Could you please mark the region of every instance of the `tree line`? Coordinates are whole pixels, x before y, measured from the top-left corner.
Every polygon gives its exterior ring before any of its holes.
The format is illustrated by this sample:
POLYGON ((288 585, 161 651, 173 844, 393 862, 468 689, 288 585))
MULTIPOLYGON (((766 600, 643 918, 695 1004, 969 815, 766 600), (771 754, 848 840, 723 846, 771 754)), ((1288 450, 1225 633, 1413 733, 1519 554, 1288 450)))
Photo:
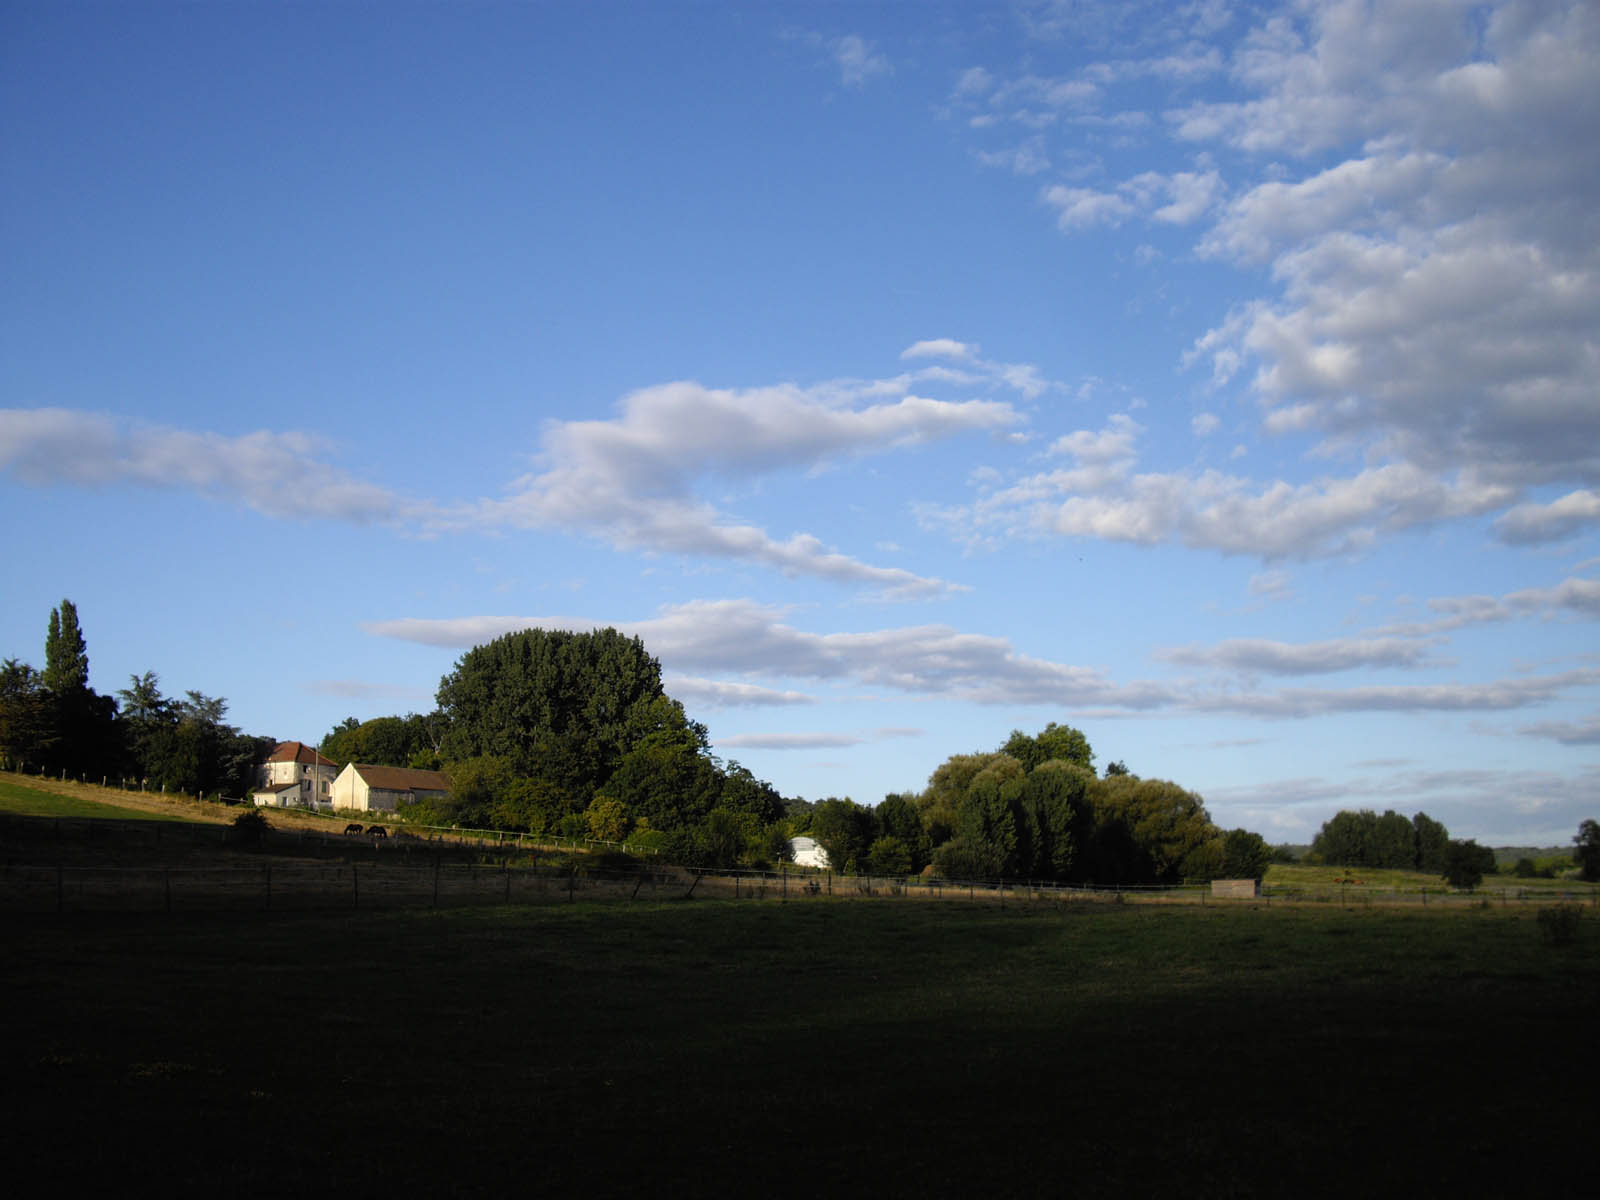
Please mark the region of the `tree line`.
MULTIPOLYGON (((953 755, 937 768, 922 791, 893 794, 871 808, 847 798, 787 798, 740 764, 712 754, 707 729, 663 690, 660 665, 640 640, 609 628, 591 632, 524 630, 473 648, 440 680, 434 711, 340 722, 319 745, 330 760, 445 770, 452 781, 447 795, 408 806, 402 816, 421 822, 627 842, 690 865, 769 864, 788 855, 792 837, 809 833, 824 847, 836 869, 899 875, 931 870, 951 878, 1022 878, 1107 886, 1159 885, 1221 877, 1260 878, 1275 853, 1257 833, 1217 828, 1198 795, 1172 781, 1142 778, 1116 762, 1097 775, 1092 748, 1082 731, 1055 722, 1033 735, 1017 729, 993 751, 953 755)), ((113 696, 99 696, 88 687, 88 657, 75 606, 65 601, 50 614, 43 672, 11 659, 0 673, 0 752, 8 766, 95 777, 133 775, 151 786, 193 793, 246 794, 274 739, 247 736, 225 722, 226 701, 191 691, 182 700, 163 696, 154 671, 135 676, 113 696)))
POLYGON ((444 767, 453 781, 448 796, 411 805, 406 815, 422 821, 624 841, 697 865, 763 864, 786 856, 792 837, 811 834, 841 870, 901 875, 932 868, 948 877, 1007 877, 1126 886, 1230 876, 1259 878, 1274 853, 1257 833, 1216 828, 1197 795, 1170 781, 1141 778, 1115 762, 1097 777, 1089 742, 1080 730, 1052 723, 1036 735, 1017 730, 993 752, 954 756, 936 770, 924 792, 891 795, 872 808, 838 796, 815 802, 786 797, 742 766, 711 754, 707 730, 663 690, 659 663, 639 640, 610 629, 584 633, 531 629, 509 634, 466 652, 440 682, 435 712, 342 722, 323 739, 320 749, 333 760, 444 767))
POLYGON ((885 875, 932 870, 948 878, 1025 878, 1082 885, 1139 887, 1223 878, 1260 878, 1275 854, 1260 835, 1244 829, 1219 830, 1199 796, 1171 781, 1141 778, 1119 763, 1111 763, 1102 777, 1093 770, 1093 752, 1082 731, 1053 722, 1036 735, 1017 730, 995 751, 953 755, 935 770, 923 792, 890 795, 873 810, 838 798, 815 805, 804 828, 827 850, 831 863, 885 875))
MULTIPOLYGON (((1413 870, 1438 875, 1455 887, 1472 887, 1499 870, 1493 850, 1470 839, 1451 839, 1445 826, 1421 811, 1409 819, 1389 809, 1380 815, 1371 810, 1341 811, 1322 825, 1304 861, 1308 863, 1364 868, 1413 870)), ((1573 840, 1577 847, 1572 858, 1585 881, 1600 880, 1600 824, 1586 819, 1573 840)), ((1517 865, 1517 873, 1526 876, 1535 874, 1533 861, 1523 858, 1517 865)))
POLYGON ((89 779, 138 778, 146 787, 200 795, 220 793, 243 795, 252 784, 255 766, 273 748, 274 739, 249 736, 225 722, 227 700, 191 690, 181 699, 162 695, 155 671, 130 677, 130 686, 109 696, 90 689, 87 646, 75 604, 65 599, 49 613, 42 671, 13 657, 0 664, 0 762, 8 769, 62 773, 89 779))

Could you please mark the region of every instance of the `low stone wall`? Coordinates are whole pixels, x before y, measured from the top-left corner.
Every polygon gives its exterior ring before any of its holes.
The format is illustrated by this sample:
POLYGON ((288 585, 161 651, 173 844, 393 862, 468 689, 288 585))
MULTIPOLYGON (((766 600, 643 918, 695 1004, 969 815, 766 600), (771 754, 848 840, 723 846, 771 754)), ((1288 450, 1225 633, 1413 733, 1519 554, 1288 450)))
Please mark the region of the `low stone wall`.
POLYGON ((1259 894, 1258 880, 1250 879, 1240 879, 1238 880, 1212 880, 1211 885, 1211 896, 1218 898, 1256 898, 1259 894))

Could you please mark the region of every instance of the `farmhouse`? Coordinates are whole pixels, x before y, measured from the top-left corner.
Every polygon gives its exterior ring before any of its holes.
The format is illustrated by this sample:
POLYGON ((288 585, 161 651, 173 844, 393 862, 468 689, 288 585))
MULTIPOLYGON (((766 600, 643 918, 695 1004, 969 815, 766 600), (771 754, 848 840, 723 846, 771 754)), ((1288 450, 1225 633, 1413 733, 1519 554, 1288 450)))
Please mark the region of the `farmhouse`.
POLYGON ((400 804, 445 796, 452 785, 449 776, 441 772, 417 769, 352 763, 347 765, 334 781, 332 788, 332 803, 335 808, 348 809, 394 811, 400 804))
POLYGON ((280 743, 257 768, 255 786, 250 794, 256 806, 285 807, 297 805, 307 807, 331 807, 331 789, 339 767, 312 747, 296 741, 280 743))
POLYGON ((824 868, 830 866, 827 851, 814 839, 808 836, 797 836, 791 841, 792 861, 797 865, 824 868))

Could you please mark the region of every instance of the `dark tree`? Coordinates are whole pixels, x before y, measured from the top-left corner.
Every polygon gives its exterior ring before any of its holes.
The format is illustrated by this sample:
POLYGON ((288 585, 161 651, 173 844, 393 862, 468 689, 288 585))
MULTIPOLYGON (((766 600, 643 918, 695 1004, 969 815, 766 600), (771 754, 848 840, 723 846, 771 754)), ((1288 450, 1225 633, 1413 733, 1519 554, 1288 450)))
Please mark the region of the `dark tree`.
POLYGON ((1413 822, 1391 810, 1386 810, 1371 827, 1368 851, 1369 859, 1364 865, 1373 867, 1409 870, 1415 867, 1417 862, 1416 833, 1413 822))
POLYGON ((837 870, 859 871, 867 865, 870 847, 880 833, 874 812, 849 800, 830 797, 818 803, 813 811, 810 832, 827 853, 830 864, 837 870))
POLYGON ((1600 881, 1600 823, 1593 819, 1586 819, 1581 823, 1578 833, 1574 838, 1575 848, 1573 857, 1580 870, 1581 878, 1589 882, 1600 881))
POLYGON ((1312 843, 1312 851, 1329 865, 1372 866, 1373 840, 1378 818, 1370 809, 1354 812, 1345 810, 1338 813, 1324 824, 1312 843))
POLYGON ((55 737, 50 710, 48 694, 44 691, 40 674, 27 664, 14 658, 5 660, 0 669, 0 764, 15 771, 31 763, 38 764, 47 756, 55 737))
POLYGON ((1226 832, 1223 838, 1224 859, 1222 869, 1223 876, 1232 879, 1261 879, 1273 858, 1273 851, 1259 834, 1240 828, 1226 832))
POLYGON ((1452 887, 1468 889, 1475 888, 1486 874, 1495 872, 1495 861, 1492 849, 1480 846, 1474 840, 1452 840, 1447 845, 1444 857, 1445 863, 1442 875, 1452 887))
POLYGON ((1417 848, 1417 869, 1432 874, 1443 874, 1445 851, 1450 839, 1446 827, 1420 811, 1412 818, 1417 848))

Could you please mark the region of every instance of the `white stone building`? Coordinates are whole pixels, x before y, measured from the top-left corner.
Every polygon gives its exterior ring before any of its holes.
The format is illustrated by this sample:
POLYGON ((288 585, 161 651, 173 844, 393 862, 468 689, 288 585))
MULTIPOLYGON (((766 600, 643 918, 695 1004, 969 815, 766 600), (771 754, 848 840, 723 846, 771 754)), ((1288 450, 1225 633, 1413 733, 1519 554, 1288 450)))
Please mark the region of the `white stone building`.
POLYGON ((417 769, 350 763, 339 773, 332 786, 332 807, 340 809, 395 811, 400 804, 423 799, 444 797, 452 786, 449 776, 441 772, 417 769))
POLYGON ((331 808, 331 789, 339 770, 337 765, 314 748, 299 742, 285 742, 279 744, 258 768, 252 799, 257 806, 283 807, 297 806, 331 808))

